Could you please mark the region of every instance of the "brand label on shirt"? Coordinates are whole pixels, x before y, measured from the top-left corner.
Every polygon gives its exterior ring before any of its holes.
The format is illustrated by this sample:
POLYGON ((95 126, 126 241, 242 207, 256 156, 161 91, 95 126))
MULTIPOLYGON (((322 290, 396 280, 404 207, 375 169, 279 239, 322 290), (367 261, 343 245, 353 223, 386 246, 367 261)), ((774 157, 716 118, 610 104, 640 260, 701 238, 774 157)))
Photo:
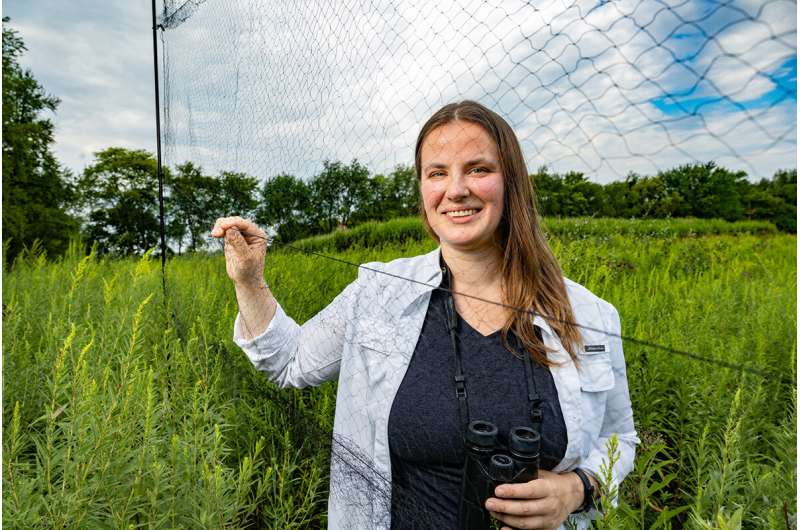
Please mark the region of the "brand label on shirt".
POLYGON ((606 350, 605 345, 603 344, 598 344, 596 345, 585 345, 585 352, 589 353, 594 352, 605 352, 606 350))

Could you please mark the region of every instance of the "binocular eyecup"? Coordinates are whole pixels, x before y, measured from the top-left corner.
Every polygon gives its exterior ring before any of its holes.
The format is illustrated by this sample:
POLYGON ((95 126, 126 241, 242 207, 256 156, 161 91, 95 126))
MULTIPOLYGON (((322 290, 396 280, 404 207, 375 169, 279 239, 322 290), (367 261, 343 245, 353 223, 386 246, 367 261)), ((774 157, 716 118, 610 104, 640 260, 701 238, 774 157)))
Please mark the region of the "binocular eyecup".
POLYGON ((540 447, 541 443, 540 434, 530 427, 520 426, 510 429, 507 446, 500 445, 498 427, 491 422, 483 420, 474 420, 468 426, 464 439, 466 456, 462 482, 462 493, 459 509, 459 530, 489 530, 491 526, 491 516, 484 506, 487 499, 492 496, 497 485, 505 483, 523 483, 536 479, 538 475, 540 447))

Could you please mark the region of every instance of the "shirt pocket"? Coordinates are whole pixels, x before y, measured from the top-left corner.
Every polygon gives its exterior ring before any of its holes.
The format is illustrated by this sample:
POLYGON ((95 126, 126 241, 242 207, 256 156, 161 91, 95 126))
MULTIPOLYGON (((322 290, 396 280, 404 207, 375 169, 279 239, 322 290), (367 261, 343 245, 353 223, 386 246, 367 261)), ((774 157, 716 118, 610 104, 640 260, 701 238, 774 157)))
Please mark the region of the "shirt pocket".
POLYGON ((581 351, 578 355, 579 365, 579 373, 581 390, 587 392, 601 392, 609 390, 614 387, 615 379, 610 358, 609 343, 608 339, 598 340, 586 341, 581 351))
POLYGON ((393 343, 396 338, 396 334, 392 327, 386 322, 371 318, 369 319, 361 319, 356 326, 356 335, 354 339, 357 344, 359 349, 364 356, 371 357, 375 355, 384 356, 390 355, 393 347, 393 343))

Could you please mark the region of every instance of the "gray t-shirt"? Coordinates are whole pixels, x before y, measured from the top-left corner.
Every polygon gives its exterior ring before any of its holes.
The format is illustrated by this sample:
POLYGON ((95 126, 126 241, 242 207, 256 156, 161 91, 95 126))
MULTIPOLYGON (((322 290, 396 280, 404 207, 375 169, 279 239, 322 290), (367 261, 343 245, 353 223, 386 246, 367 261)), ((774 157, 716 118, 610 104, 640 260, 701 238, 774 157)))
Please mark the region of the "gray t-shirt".
MULTIPOLYGON (((445 291, 433 290, 420 336, 406 374, 394 399, 389 418, 388 432, 392 471, 392 529, 456 528, 464 455, 462 443, 464 427, 461 422, 454 381, 455 359, 444 311, 445 291)), ((470 420, 489 420, 498 427, 501 441, 505 445, 510 428, 531 425, 524 362, 503 347, 500 330, 484 337, 460 317, 457 332, 467 388, 470 420)), ((567 444, 567 434, 555 386, 549 369, 534 363, 534 381, 542 403, 540 469, 551 470, 563 458, 567 444)))

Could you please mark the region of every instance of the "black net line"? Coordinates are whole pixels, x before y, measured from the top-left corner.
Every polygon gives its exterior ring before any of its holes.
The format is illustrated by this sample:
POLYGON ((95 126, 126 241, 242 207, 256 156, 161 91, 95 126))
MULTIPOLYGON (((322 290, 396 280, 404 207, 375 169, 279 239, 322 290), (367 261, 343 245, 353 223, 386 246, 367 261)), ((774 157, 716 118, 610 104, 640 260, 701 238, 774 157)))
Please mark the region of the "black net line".
MULTIPOLYGON (((462 292, 399 275, 393 273, 346 260, 341 258, 298 246, 275 239, 269 241, 270 249, 275 250, 287 249, 292 251, 322 258, 329 261, 345 265, 380 275, 429 288, 441 292, 460 296, 507 309, 515 313, 527 314, 533 317, 540 316, 548 322, 558 322, 619 339, 625 342, 654 349, 732 370, 756 375, 767 380, 773 380, 792 386, 796 384, 795 379, 780 373, 752 366, 730 362, 691 351, 683 350, 655 342, 598 328, 540 313, 530 308, 520 307, 462 292)), ((243 233, 246 237, 266 239, 256 234, 243 233)), ((224 249, 225 241, 218 241, 219 248, 224 249)))
MULTIPOLYGON (((389 526, 392 517, 414 522, 412 528, 434 528, 442 524, 438 514, 448 508, 438 500, 419 495, 418 491, 406 482, 399 484, 374 462, 372 454, 362 450, 359 442, 339 433, 321 428, 313 419, 294 416, 297 421, 310 427, 300 427, 302 431, 315 433, 313 437, 327 441, 319 450, 330 451, 331 467, 330 502, 337 504, 339 514, 343 509, 353 516, 352 526, 336 518, 338 528, 361 528, 375 524, 389 526), (383 520, 369 519, 369 515, 382 514, 383 520)), ((337 257, 273 240, 269 252, 303 253, 365 272, 376 277, 374 287, 376 293, 384 289, 380 279, 429 288, 432 292, 459 295, 535 316, 537 314, 528 308, 514 307, 481 297, 467 294, 337 257)), ((618 338, 626 342, 652 348, 737 372, 743 375, 748 374, 763 378, 769 384, 795 385, 794 379, 783 374, 742 364, 737 364, 621 334, 609 330, 572 322, 576 326, 593 334, 618 338)), ((396 342, 389 341, 388 351, 382 352, 388 358, 403 350, 402 338, 397 338, 396 342)), ((291 400, 275 388, 269 390, 269 397, 291 408, 291 400)), ((423 332, 413 355, 425 350, 425 343, 433 340, 423 332)), ((333 320, 328 327, 328 337, 345 333, 333 320)), ((433 479, 436 486, 446 490, 447 479, 440 477, 433 479)), ((390 319, 390 309, 383 311, 378 303, 377 313, 390 319)), ((443 414, 444 420, 437 418, 437 422, 454 419, 455 414, 443 414)), ((325 326, 325 320, 314 323, 314 327, 325 326)), ((488 354, 491 350, 479 350, 478 356, 488 354)), ((555 318, 539 314, 549 321, 560 321, 555 318)), ((432 481, 431 476, 420 476, 420 480, 432 481)), ((449 364, 438 366, 444 371, 449 370, 449 364)), ((413 443, 406 441, 414 451, 419 448, 413 443)), ((403 385, 408 384, 409 372, 403 379, 403 385)), ((447 388, 442 392, 452 399, 447 388)), ((262 237, 254 234, 244 234, 249 237, 262 237)), ((389 331, 390 326, 377 332, 389 331)), ((629 350, 625 358, 632 358, 629 350)))

